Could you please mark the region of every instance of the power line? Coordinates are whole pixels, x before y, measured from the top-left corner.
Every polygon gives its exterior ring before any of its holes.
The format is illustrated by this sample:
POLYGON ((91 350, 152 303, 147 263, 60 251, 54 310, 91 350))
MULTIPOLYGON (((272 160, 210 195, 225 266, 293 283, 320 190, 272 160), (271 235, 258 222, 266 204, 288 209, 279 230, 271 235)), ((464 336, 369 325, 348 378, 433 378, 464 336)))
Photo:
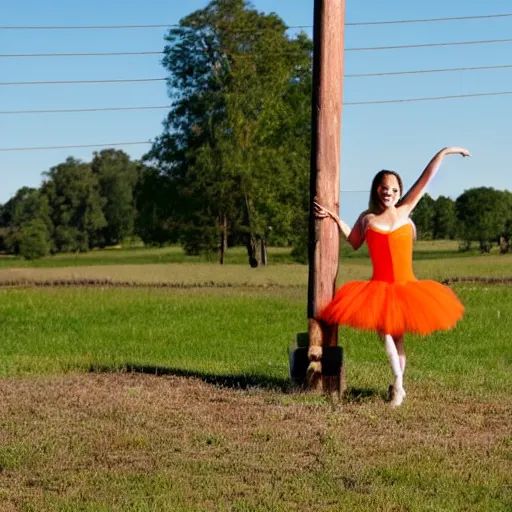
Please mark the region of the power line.
POLYGON ((512 42, 512 38, 506 38, 508 39, 479 40, 456 42, 427 43, 422 44, 400 45, 387 46, 373 47, 368 47, 346 48, 345 51, 376 51, 385 50, 408 49, 416 48, 437 47, 467 45, 489 44, 493 44, 508 43, 512 42))
POLYGON ((160 55, 164 53, 163 51, 143 51, 139 52, 100 52, 78 53, 50 53, 28 54, 0 54, 0 58, 16 58, 37 57, 35 58, 44 57, 87 57, 110 56, 124 56, 147 55, 160 55))
MULTIPOLYGON (((192 27, 185 27, 179 24, 142 24, 140 25, 89 25, 81 26, 77 25, 63 26, 0 26, 0 30, 96 30, 127 29, 143 29, 166 28, 194 28, 192 27)), ((344 23, 347 26, 364 26, 385 25, 418 23, 447 22, 486 19, 491 19, 512 17, 512 13, 499 13, 501 14, 478 15, 470 16, 450 17, 415 19, 389 20, 353 22, 344 23)), ((286 29, 299 29, 312 28, 312 25, 296 25, 292 26, 287 26, 286 29)), ((243 32, 241 30, 236 32, 243 32)))
MULTIPOLYGON (((108 111, 126 111, 145 110, 168 109, 172 108, 172 105, 160 105, 158 106, 100 107, 96 108, 68 109, 29 110, 24 110, 0 111, 0 115, 42 114, 67 113, 78 113, 108 111)), ((400 103, 456 99, 495 96, 510 95, 512 91, 503 91, 501 92, 492 92, 465 94, 452 95, 432 97, 408 98, 385 100, 376 100, 349 102, 343 102, 346 106, 379 104, 400 103)))
POLYGON ((43 150, 66 149, 88 148, 99 147, 111 147, 122 146, 139 145, 143 145, 152 144, 152 141, 138 141, 134 142, 117 142, 106 144, 90 144, 72 145, 50 146, 22 147, 16 147, 0 148, 0 152, 21 151, 34 151, 43 150))
POLYGON ((463 21, 481 19, 503 18, 512 17, 512 13, 504 13, 502 14, 476 15, 474 16, 449 17, 418 19, 395 20, 385 21, 361 22, 354 22, 346 23, 347 26, 359 26, 382 25, 398 24, 421 23, 442 22, 463 21))
POLYGON ((432 97, 410 98, 399 99, 391 100, 378 100, 354 102, 345 102, 344 106, 365 105, 385 104, 398 103, 418 102, 425 101, 431 101, 444 100, 468 98, 495 96, 511 95, 512 91, 505 91, 503 92, 496 92, 480 93, 468 94, 452 95, 432 97))
MULTIPOLYGON (((484 70, 489 70, 508 69, 512 68, 512 64, 504 64, 502 65, 480 66, 452 68, 427 69, 409 70, 385 72, 364 73, 352 74, 345 74, 345 78, 358 78, 421 74, 452 72, 460 72, 484 70)), ((168 78, 138 78, 136 79, 108 79, 86 80, 68 80, 46 81, 31 81, 9 82, 0 82, 0 86, 19 86, 42 85, 70 85, 79 84, 128 83, 139 83, 165 81, 168 78)))
MULTIPOLYGON (((41 53, 19 54, 0 54, 0 58, 28 58, 61 57, 98 57, 121 56, 159 55, 164 55, 165 51, 145 51, 123 52, 95 52, 73 53, 41 53)), ((310 57, 312 51, 306 50, 291 50, 293 51, 277 52, 272 53, 275 56, 287 55, 294 56, 306 56, 310 57)), ((248 52, 244 54, 230 54, 234 58, 253 58, 256 54, 248 52)))
POLYGON ((182 25, 176 24, 147 24, 143 25, 88 25, 82 26, 78 25, 60 26, 0 26, 0 30, 14 30, 12 31, 21 30, 88 30, 121 29, 144 29, 180 27, 182 25))
MULTIPOLYGON (((74 53, 48 53, 14 54, 0 54, 0 58, 28 58, 61 57, 97 57, 120 56, 129 56, 152 55, 162 55, 166 53, 163 51, 140 51, 136 52, 96 52, 74 53)), ((274 55, 287 55, 304 56, 310 51, 303 50, 305 51, 294 50, 296 51, 280 52, 274 52, 274 55)), ((236 58, 252 58, 255 54, 248 53, 244 54, 231 55, 236 58)))
POLYGON ((87 108, 75 109, 59 109, 37 110, 22 110, 0 111, 0 115, 36 114, 68 113, 77 113, 107 111, 149 110, 164 109, 168 109, 172 107, 169 105, 162 105, 160 106, 146 106, 112 107, 87 108))
MULTIPOLYGON (((494 92, 432 97, 413 98, 390 100, 381 100, 357 102, 345 102, 344 106, 366 105, 399 103, 444 100, 481 97, 508 95, 512 95, 512 91, 505 91, 501 92, 494 92)), ((134 142, 119 142, 104 144, 61 145, 57 146, 18 147, 0 148, 0 152, 25 151, 64 149, 90 148, 95 147, 110 147, 135 145, 152 144, 152 141, 138 141, 134 142)), ((22 111, 21 113, 41 113, 41 111, 22 111)), ((137 108, 169 108, 167 107, 134 107, 137 108)), ((343 192, 363 192, 361 191, 353 190, 343 192)), ((95 111, 108 109, 92 109, 95 111)), ((126 107, 129 109, 133 109, 133 107, 126 107)), ((50 111, 53 112, 63 112, 61 111, 50 111)), ((80 112, 85 110, 76 110, 80 112)), ((114 110, 120 110, 118 108, 114 110)))
MULTIPOLYGON (((193 29, 196 27, 177 24, 148 24, 144 25, 96 25, 80 26, 76 25, 66 26, 0 26, 0 30, 10 30, 14 31, 19 30, 99 30, 122 29, 143 29, 166 28, 180 28, 193 29)), ((251 29, 226 30, 226 32, 232 32, 236 33, 251 32, 261 33, 264 31, 270 31, 274 29, 270 28, 266 29, 255 30, 251 29)), ((286 30, 297 29, 312 28, 312 25, 295 25, 285 27, 286 30)), ((197 27, 196 30, 199 30, 205 27, 197 27)))
MULTIPOLYGON (((345 51, 374 51, 389 50, 408 49, 434 47, 440 47, 466 45, 493 44, 512 43, 512 38, 505 39, 479 40, 452 42, 430 43, 386 46, 370 47, 359 47, 345 48, 345 51)), ((50 53, 28 54, 0 54, 0 58, 26 58, 30 57, 34 58, 51 57, 91 57, 114 56, 158 55, 163 55, 165 51, 144 51, 140 52, 99 52, 77 53, 50 53)), ((273 55, 292 54, 300 54, 297 52, 280 52, 273 55)), ((251 57, 251 54, 236 55, 236 58, 247 57, 251 57)))
POLYGON ((470 67, 450 68, 431 69, 415 70, 411 70, 388 72, 367 73, 353 74, 345 74, 345 78, 353 78, 372 77, 401 75, 422 74, 435 73, 468 71, 485 70, 491 70, 512 68, 512 64, 504 64, 506 65, 483 66, 470 67))
POLYGON ((0 82, 0 86, 14 86, 37 85, 50 85, 73 84, 87 84, 110 83, 128 83, 149 82, 164 81, 168 79, 164 78, 141 78, 139 79, 109 79, 87 80, 70 80, 48 81, 5 82, 0 82))

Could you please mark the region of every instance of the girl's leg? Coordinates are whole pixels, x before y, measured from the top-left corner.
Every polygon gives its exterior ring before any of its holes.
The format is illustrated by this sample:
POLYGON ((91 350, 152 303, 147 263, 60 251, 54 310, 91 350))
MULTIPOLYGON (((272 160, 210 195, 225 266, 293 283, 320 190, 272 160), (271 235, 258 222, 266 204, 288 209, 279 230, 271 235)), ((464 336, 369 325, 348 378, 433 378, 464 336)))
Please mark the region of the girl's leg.
POLYGON ((387 334, 384 337, 384 344, 386 352, 394 377, 395 377, 394 386, 399 388, 403 387, 403 375, 400 363, 399 355, 397 349, 395 341, 391 335, 387 334))
POLYGON ((394 339, 398 354, 402 375, 403 376, 405 372, 406 362, 406 358, 404 340, 403 336, 399 336, 401 337, 395 337, 394 339))
POLYGON ((393 407, 400 406, 405 396, 405 392, 403 388, 403 375, 399 355, 395 341, 391 335, 385 334, 383 337, 384 344, 386 352, 394 377, 394 383, 390 390, 390 396, 391 404, 393 407))

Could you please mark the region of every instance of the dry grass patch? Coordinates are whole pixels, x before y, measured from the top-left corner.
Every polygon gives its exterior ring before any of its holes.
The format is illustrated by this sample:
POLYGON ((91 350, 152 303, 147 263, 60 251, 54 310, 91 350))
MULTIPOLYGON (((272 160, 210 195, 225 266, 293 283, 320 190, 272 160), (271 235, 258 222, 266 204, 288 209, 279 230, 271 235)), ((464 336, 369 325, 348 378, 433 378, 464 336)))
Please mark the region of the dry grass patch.
MULTIPOLYGON (((151 264, 134 264, 78 266, 47 268, 8 268, 0 269, 0 286, 27 285, 62 286, 85 285, 114 286, 147 285, 167 287, 189 287, 193 286, 224 287, 242 286, 247 287, 274 287, 307 286, 307 265, 291 264, 281 264, 253 269, 246 265, 221 265, 210 263, 177 263, 151 264)), ((421 279, 435 279, 441 281, 448 278, 480 277, 495 278, 512 277, 512 254, 510 255, 494 255, 454 257, 434 259, 416 260, 414 266, 417 277, 421 279)), ((370 260, 366 258, 341 258, 338 275, 338 284, 352 280, 369 279, 372 273, 370 260)))
POLYGON ((412 385, 405 407, 392 411, 379 395, 370 393, 361 400, 350 399, 335 412, 322 397, 252 389, 245 391, 216 387, 195 379, 128 374, 90 374, 28 379, 2 378, 0 412, 0 509, 5 510, 48 510, 279 511, 298 510, 319 511, 356 510, 505 510, 512 505, 512 438, 510 428, 512 402, 508 396, 492 396, 474 400, 450 392, 412 385))
POLYGON ((63 281, 80 283, 87 280, 110 281, 114 283, 131 283, 148 284, 157 283, 188 286, 195 285, 224 286, 240 286, 259 287, 279 285, 284 286, 307 285, 307 267, 303 265, 280 265, 254 269, 240 265, 227 265, 223 266, 205 263, 190 264, 170 263, 168 264, 118 265, 75 267, 45 268, 20 268, 0 269, 0 285, 42 283, 47 283, 63 281))

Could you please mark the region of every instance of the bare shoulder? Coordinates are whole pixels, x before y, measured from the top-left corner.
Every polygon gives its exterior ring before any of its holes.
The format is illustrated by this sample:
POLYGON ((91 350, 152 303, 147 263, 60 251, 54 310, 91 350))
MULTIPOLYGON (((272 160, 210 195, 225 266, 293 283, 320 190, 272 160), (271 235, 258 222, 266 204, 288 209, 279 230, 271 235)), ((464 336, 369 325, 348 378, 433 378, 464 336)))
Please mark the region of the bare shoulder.
POLYGON ((371 220, 375 218, 375 214, 368 211, 363 211, 359 216, 356 222, 356 224, 360 229, 363 234, 365 233, 371 221, 371 220))
POLYGON ((372 220, 376 217, 376 214, 366 210, 361 213, 359 218, 361 222, 363 222, 367 223, 372 220))

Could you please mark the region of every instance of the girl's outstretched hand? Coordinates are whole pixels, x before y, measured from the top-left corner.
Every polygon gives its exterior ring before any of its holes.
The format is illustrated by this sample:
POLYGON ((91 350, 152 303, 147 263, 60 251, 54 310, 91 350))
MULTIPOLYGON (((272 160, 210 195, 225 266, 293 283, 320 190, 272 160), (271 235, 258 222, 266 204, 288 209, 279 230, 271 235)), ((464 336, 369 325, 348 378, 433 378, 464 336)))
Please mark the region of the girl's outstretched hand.
POLYGON ((459 154, 463 156, 464 157, 470 157, 471 155, 467 149, 460 147, 448 147, 443 150, 446 155, 455 154, 459 154))

